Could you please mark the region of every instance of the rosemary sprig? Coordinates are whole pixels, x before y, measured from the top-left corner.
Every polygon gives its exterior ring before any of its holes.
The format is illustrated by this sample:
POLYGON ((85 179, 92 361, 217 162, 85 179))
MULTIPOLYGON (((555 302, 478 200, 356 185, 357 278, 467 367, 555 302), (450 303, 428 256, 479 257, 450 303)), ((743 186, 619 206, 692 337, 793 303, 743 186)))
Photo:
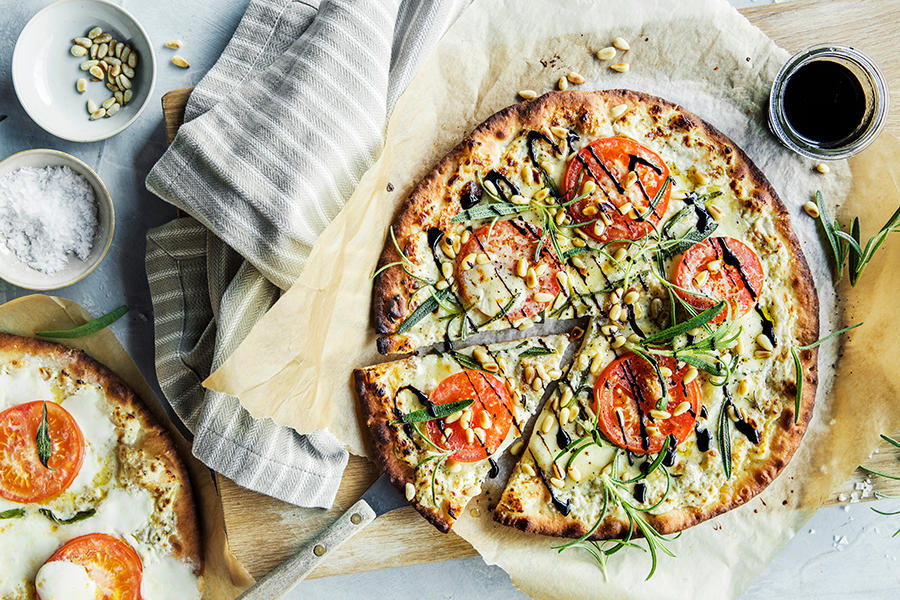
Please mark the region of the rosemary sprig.
POLYGON ((845 263, 849 262, 849 279, 852 286, 856 285, 866 267, 890 233, 900 232, 900 207, 898 207, 881 228, 862 246, 859 217, 853 218, 849 233, 844 231, 837 220, 832 221, 828 213, 820 191, 816 191, 816 203, 819 213, 818 219, 823 229, 834 259, 836 280, 841 281, 845 263))
POLYGON ((722 458, 724 471, 727 479, 730 479, 732 471, 731 446, 731 442, 730 421, 727 414, 727 408, 731 401, 727 398, 723 401, 719 417, 717 427, 717 433, 720 453, 722 458))
POLYGON ((551 348, 547 348, 542 346, 535 346, 526 349, 519 353, 519 357, 528 357, 541 356, 553 354, 556 354, 556 350, 551 348))

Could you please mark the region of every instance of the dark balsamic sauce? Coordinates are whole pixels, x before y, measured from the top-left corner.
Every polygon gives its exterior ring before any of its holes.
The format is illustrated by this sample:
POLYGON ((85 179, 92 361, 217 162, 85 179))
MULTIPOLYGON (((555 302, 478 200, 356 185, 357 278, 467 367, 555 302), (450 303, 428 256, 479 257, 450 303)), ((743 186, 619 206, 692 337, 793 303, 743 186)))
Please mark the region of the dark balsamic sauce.
POLYGON ((646 501, 647 489, 645 483, 642 482, 635 484, 633 491, 633 496, 638 503, 643 503, 646 501))
POLYGON ((698 450, 705 453, 710 449, 712 441, 712 436, 708 429, 698 426, 694 430, 695 432, 698 450))
POLYGON ((866 110, 866 96, 860 81, 849 68, 832 60, 816 60, 800 67, 786 80, 784 88, 784 116, 791 127, 800 135, 820 147, 827 148, 839 147, 848 143, 857 131, 864 118, 866 110))
POLYGON ((762 328, 762 332, 771 342, 773 346, 777 346, 777 340, 774 331, 774 325, 772 321, 767 318, 765 314, 758 305, 755 308, 761 320, 762 328))
MULTIPOLYGON (((395 392, 393 400, 394 406, 394 414, 397 421, 402 420, 403 415, 396 403, 397 397, 402 391, 407 390, 413 393, 420 402, 421 403, 428 408, 430 414, 434 417, 433 408, 433 404, 425 393, 411 385, 406 385, 401 387, 395 392)), ((414 431, 412 425, 404 422, 403 427, 404 432, 408 437, 412 438, 414 431)))
POLYGON ((496 189, 499 195, 504 201, 508 201, 512 196, 520 194, 518 188, 503 174, 495 170, 491 170, 483 178, 485 182, 491 182, 496 189))
POLYGON ((462 188, 460 195, 460 204, 463 209, 468 210, 482 201, 483 191, 479 184, 475 181, 471 181, 462 188))
POLYGON ((628 172, 633 171, 637 165, 642 165, 651 168, 657 175, 661 175, 664 172, 659 167, 648 161, 642 157, 633 154, 629 154, 628 172))
POLYGON ((488 478, 496 478, 499 474, 499 466, 493 458, 488 459, 490 465, 490 469, 488 473, 488 478))
POLYGON ((752 287, 742 266, 740 261, 734 253, 730 249, 724 238, 716 238, 715 240, 718 244, 722 253, 722 259, 725 264, 736 269, 745 287, 753 300, 758 299, 758 292, 752 287))
POLYGON ((668 437, 668 446, 662 464, 666 467, 670 467, 674 466, 677 454, 677 440, 671 433, 668 437))
POLYGON ((735 422, 735 426, 738 431, 744 435, 755 445, 759 444, 761 440, 759 430, 755 428, 749 423, 742 419, 735 422))
POLYGON ((700 418, 707 419, 708 417, 708 413, 707 409, 705 405, 701 405, 700 415, 699 413, 700 418))
POLYGON ((557 446, 561 449, 566 448, 571 443, 571 439, 569 434, 560 426, 557 431, 556 440, 557 446))

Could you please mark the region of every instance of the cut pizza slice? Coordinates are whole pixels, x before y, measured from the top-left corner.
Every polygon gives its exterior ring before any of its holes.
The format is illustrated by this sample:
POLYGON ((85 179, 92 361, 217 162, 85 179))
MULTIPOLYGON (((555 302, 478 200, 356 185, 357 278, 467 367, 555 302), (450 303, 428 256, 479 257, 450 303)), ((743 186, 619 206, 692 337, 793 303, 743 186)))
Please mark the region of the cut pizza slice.
POLYGON ((457 351, 416 356, 354 371, 356 388, 377 459, 393 483, 422 514, 441 531, 447 532, 472 498, 480 493, 485 478, 498 475, 495 459, 519 437, 536 408, 548 384, 561 376, 559 365, 568 341, 567 335, 555 335, 467 348, 457 351))
POLYGON ((686 310, 683 321, 673 326, 667 313, 660 312, 633 325, 594 319, 589 325, 581 348, 537 419, 533 433, 495 509, 494 518, 501 523, 540 534, 601 539, 670 533, 684 529, 743 504, 770 484, 789 461, 811 417, 815 393, 815 350, 803 352, 803 392, 795 399, 795 373, 787 355, 789 347, 808 343, 815 336, 807 320, 793 326, 779 319, 774 329, 761 329, 757 315, 748 315, 757 300, 748 298, 747 286, 759 292, 763 285, 752 255, 731 238, 715 238, 684 257, 675 277, 695 272, 699 263, 720 260, 715 252, 730 248, 744 272, 743 280, 731 264, 709 275, 700 288, 709 293, 718 292, 722 300, 702 312, 686 310))

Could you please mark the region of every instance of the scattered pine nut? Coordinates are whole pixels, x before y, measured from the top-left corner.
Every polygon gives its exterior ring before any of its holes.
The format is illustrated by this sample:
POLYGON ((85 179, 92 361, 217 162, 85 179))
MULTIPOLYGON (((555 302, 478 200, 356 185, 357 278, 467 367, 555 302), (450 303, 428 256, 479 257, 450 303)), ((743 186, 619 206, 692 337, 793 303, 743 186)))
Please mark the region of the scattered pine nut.
POLYGON ((568 87, 568 80, 564 76, 559 78, 557 85, 558 89, 562 91, 562 90, 566 90, 568 87))
POLYGON ((616 54, 616 48, 609 46, 597 51, 596 53, 596 57, 601 60, 609 60, 613 58, 616 54))
POLYGON ((189 62, 179 55, 176 55, 172 57, 171 61, 175 66, 186 69, 190 67, 189 62))
POLYGON ((79 93, 84 93, 86 90, 87 81, 83 78, 81 78, 77 80, 76 84, 76 88, 79 93))
POLYGON ((164 42, 165 47, 171 49, 176 50, 180 49, 183 45, 183 41, 176 39, 164 42))
POLYGON ((621 104, 616 106, 615 106, 610 109, 610 118, 614 121, 620 118, 629 111, 630 107, 626 104, 621 104))
POLYGON ((629 51, 630 47, 629 43, 622 37, 616 37, 612 43, 614 47, 620 50, 625 51, 629 51))
POLYGON ((569 82, 573 84, 578 85, 585 83, 585 78, 580 74, 574 71, 572 71, 567 74, 567 78, 569 82))
POLYGON ((830 167, 826 164, 821 162, 815 165, 815 169, 818 173, 822 174, 826 174, 830 172, 830 167))
POLYGON ((518 96, 524 99, 532 99, 538 96, 536 91, 528 89, 523 89, 518 92, 518 96))
POLYGON ((628 63, 621 62, 619 63, 610 64, 609 68, 614 71, 621 73, 625 73, 629 71, 630 67, 628 63))
POLYGON ((405 483, 405 496, 408 501, 412 501, 415 496, 415 486, 410 482, 405 483))
POLYGON ((803 206, 803 210, 812 218, 818 218, 820 214, 818 207, 814 202, 810 201, 803 206))

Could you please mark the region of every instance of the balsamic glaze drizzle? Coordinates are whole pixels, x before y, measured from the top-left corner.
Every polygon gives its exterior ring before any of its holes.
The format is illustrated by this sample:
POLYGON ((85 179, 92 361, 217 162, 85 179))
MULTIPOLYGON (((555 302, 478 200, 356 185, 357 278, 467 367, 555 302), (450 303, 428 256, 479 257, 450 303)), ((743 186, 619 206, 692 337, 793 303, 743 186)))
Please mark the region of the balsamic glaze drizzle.
POLYGON ((642 482, 634 484, 633 492, 633 496, 638 503, 644 503, 646 500, 647 491, 646 484, 642 482))
POLYGON ((460 205, 465 210, 469 209, 481 202, 483 195, 483 191, 479 184, 475 181, 471 181, 461 190, 460 197, 460 205))
POLYGON ((666 452, 664 456, 662 464, 667 467, 671 467, 674 466, 677 454, 677 440, 671 433, 667 438, 668 444, 666 452))
POLYGON ((758 305, 754 307, 760 317, 762 326, 762 332, 772 343, 773 347, 777 346, 777 340, 774 331, 774 324, 771 320, 767 318, 765 314, 758 305))
POLYGON ((751 285, 743 269, 739 259, 733 253, 723 238, 720 237, 715 239, 721 249, 723 262, 727 265, 731 266, 736 269, 744 285, 750 294, 752 299, 755 300, 758 298, 758 293, 751 285))
POLYGON ((493 458, 488 458, 489 463, 490 465, 490 469, 488 473, 488 478, 496 478, 499 474, 499 466, 493 458))
POLYGON ((696 426, 695 431, 697 446, 698 450, 705 453, 710 449, 712 441, 712 436, 709 430, 700 426, 696 426))
POLYGON ((497 190, 498 193, 503 200, 507 201, 514 195, 519 195, 519 189, 503 174, 495 170, 492 170, 484 176, 483 180, 491 182, 497 190), (501 183, 505 185, 506 189, 501 184, 501 183))
POLYGON ((556 438, 557 446, 561 449, 566 448, 571 443, 571 439, 570 435, 566 432, 564 428, 559 427, 557 431, 556 438))

